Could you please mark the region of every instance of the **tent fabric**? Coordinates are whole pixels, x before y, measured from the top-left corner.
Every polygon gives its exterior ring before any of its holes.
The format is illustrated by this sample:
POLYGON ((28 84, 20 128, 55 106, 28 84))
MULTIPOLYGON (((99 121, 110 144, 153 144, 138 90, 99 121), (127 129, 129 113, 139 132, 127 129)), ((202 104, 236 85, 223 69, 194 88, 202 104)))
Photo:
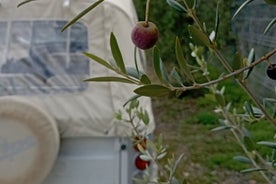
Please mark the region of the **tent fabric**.
MULTIPOLYGON (((21 0, 2 0, 0 10, 0 96, 15 96, 32 102, 45 110, 54 117, 58 124, 59 130, 62 137, 90 136, 125 136, 130 134, 131 130, 129 126, 116 120, 113 115, 123 108, 123 104, 134 94, 133 90, 136 86, 128 84, 107 82, 101 83, 87 83, 82 80, 90 77, 115 75, 114 73, 101 66, 83 55, 82 51, 92 53, 108 61, 113 60, 109 44, 110 33, 113 32, 117 39, 124 60, 127 66, 134 67, 134 46, 130 38, 132 28, 137 20, 136 13, 131 0, 106 0, 86 15, 79 21, 63 32, 59 32, 65 24, 86 8, 96 0, 39 0, 17 7, 21 0)), ((149 112, 151 123, 145 132, 150 133, 154 130, 154 120, 151 108, 151 102, 148 97, 139 98, 141 105, 149 112)), ((141 52, 137 59, 142 69, 145 56, 141 52)))

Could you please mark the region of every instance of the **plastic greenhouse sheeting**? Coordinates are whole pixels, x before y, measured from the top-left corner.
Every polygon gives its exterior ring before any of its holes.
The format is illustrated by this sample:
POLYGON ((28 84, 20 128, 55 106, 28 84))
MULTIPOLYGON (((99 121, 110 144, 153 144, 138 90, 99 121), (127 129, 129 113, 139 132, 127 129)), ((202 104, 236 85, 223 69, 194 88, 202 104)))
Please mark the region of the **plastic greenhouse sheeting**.
MULTIPOLYGON (((254 48, 256 56, 256 59, 261 57, 270 51, 276 48, 276 24, 265 34, 264 33, 266 27, 271 20, 276 17, 276 6, 268 5, 262 0, 255 0, 248 5, 247 5, 233 21, 233 27, 238 36, 238 45, 244 56, 247 56, 252 48, 254 48)), ((265 102, 267 106, 275 105, 275 102, 270 100, 265 99, 272 98, 276 98, 275 88, 276 86, 275 80, 270 79, 266 74, 266 69, 268 65, 265 61, 254 68, 248 82, 249 87, 253 92, 259 99, 261 103, 265 102)), ((270 58, 271 63, 276 63, 276 55, 270 58)), ((235 1, 237 5, 241 5, 244 1, 235 1)))
MULTIPOLYGON (((17 5, 23 0, 2 0, 0 8, 0 96, 13 96, 26 99, 47 111, 56 119, 62 137, 87 136, 123 136, 129 134, 129 127, 115 120, 114 115, 133 94, 134 85, 118 83, 93 83, 83 82, 83 79, 99 76, 109 76, 114 74, 82 54, 82 52, 90 52, 108 61, 113 59, 109 46, 110 33, 113 32, 117 38, 126 66, 134 66, 134 46, 131 41, 130 36, 132 28, 137 20, 136 13, 131 0, 106 0, 76 23, 61 33, 61 28, 70 20, 94 2, 94 0, 38 0, 27 4, 17 9, 17 5)), ((152 123, 147 131, 150 133, 154 128, 153 116, 151 110, 151 103, 149 98, 141 98, 140 103, 148 110, 152 123)), ((143 53, 137 58, 139 63, 143 62, 143 53)))

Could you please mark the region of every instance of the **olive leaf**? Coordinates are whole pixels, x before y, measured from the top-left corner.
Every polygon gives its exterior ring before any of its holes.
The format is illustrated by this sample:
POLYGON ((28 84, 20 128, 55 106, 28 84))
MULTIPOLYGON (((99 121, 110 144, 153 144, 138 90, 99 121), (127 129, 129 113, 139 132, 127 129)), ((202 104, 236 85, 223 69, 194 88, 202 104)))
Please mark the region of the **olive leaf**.
POLYGON ((242 156, 234 156, 234 158, 233 159, 243 163, 246 163, 251 164, 252 162, 248 157, 242 156))
POLYGON ((178 72, 177 72, 175 67, 171 70, 170 75, 171 83, 175 82, 177 86, 183 86, 182 80, 178 72))
POLYGON ((195 82, 195 80, 188 67, 188 64, 183 54, 183 52, 181 46, 180 41, 178 37, 176 37, 175 46, 175 52, 177 61, 179 65, 180 69, 183 73, 185 76, 186 77, 193 82, 195 82))
POLYGON ((211 131, 215 132, 225 130, 231 129, 232 127, 231 126, 224 125, 211 129, 211 131))
POLYGON ((257 142, 257 144, 262 145, 267 147, 276 149, 276 142, 266 141, 261 141, 257 142))
POLYGON ((92 59, 98 63, 111 70, 115 71, 115 70, 112 65, 111 66, 108 62, 101 58, 91 53, 83 52, 83 54, 91 59, 92 59))
POLYGON ((70 26, 76 22, 85 15, 100 4, 105 0, 99 0, 95 2, 80 13, 70 21, 66 24, 64 26, 61 31, 63 32, 65 30, 70 26))
POLYGON ((155 97, 168 95, 171 91, 170 89, 164 86, 156 84, 148 84, 150 85, 145 85, 141 87, 135 89, 134 92, 137 94, 142 96, 155 97))
MULTIPOLYGON (((247 58, 247 64, 246 62, 247 66, 248 66, 254 62, 255 60, 255 52, 253 47, 250 51, 250 52, 247 58)), ((249 69, 244 71, 244 80, 246 80, 250 75, 253 70, 253 67, 249 68, 249 69)))
POLYGON ((241 4, 241 6, 237 9, 232 18, 232 20, 237 16, 244 7, 253 1, 255 0, 246 0, 245 2, 241 4))
POLYGON ((167 4, 176 10, 180 12, 186 13, 187 12, 186 8, 183 7, 180 3, 175 0, 167 0, 167 4))
POLYGON ((140 79, 140 83, 141 82, 144 84, 151 84, 151 81, 147 75, 143 74, 142 74, 140 79))
POLYGON ((215 41, 217 37, 219 26, 220 21, 219 12, 219 5, 220 1, 218 1, 216 9, 216 14, 215 23, 215 27, 214 31, 215 35, 213 40, 211 41, 215 41))
POLYGON ((104 77, 95 77, 83 80, 85 81, 83 82, 117 82, 128 83, 132 84, 134 83, 133 81, 126 78, 117 77, 111 76, 106 76, 104 77))
POLYGON ((276 18, 273 18, 266 27, 264 31, 264 34, 266 34, 275 23, 276 22, 276 18))
POLYGON ((27 0, 25 1, 24 1, 18 4, 17 7, 18 8, 21 6, 33 1, 37 1, 35 0, 27 0))
POLYGON ((110 37, 110 45, 113 57, 115 61, 117 66, 118 66, 121 71, 121 72, 126 73, 126 70, 122 55, 119 47, 118 44, 117 40, 113 32, 111 32, 110 37))
POLYGON ((188 25, 188 28, 190 35, 195 43, 199 45, 210 47, 212 46, 212 44, 209 38, 201 31, 195 26, 191 25, 188 25))
POLYGON ((167 73, 164 66, 160 56, 160 52, 158 48, 155 46, 153 50, 154 67, 155 72, 160 81, 160 82, 168 84, 169 82, 168 74, 167 73))
POLYGON ((260 171, 264 171, 267 169, 261 168, 248 168, 250 169, 246 169, 239 171, 242 173, 247 173, 260 171))
POLYGON ((135 68, 131 67, 127 67, 126 70, 126 74, 139 80, 140 80, 142 74, 143 76, 144 73, 142 71, 138 70, 135 68))

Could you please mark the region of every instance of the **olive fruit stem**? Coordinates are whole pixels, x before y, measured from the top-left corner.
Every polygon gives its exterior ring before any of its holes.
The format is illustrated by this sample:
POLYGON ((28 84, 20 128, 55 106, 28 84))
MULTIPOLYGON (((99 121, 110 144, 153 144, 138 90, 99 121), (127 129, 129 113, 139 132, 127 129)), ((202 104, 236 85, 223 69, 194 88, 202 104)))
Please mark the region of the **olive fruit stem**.
POLYGON ((149 16, 149 12, 150 0, 147 0, 146 3, 146 7, 145 16, 145 20, 146 26, 148 26, 149 16))

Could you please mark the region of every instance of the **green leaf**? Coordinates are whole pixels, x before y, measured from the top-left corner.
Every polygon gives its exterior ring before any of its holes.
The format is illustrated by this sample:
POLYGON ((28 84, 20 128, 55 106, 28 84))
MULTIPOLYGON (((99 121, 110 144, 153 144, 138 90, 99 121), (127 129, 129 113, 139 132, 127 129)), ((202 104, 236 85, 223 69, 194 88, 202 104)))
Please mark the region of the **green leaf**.
POLYGON ((144 84, 151 84, 151 82, 148 76, 144 74, 142 75, 141 76, 140 81, 144 84))
POLYGON ((160 68, 161 64, 160 64, 161 62, 160 53, 159 49, 155 46, 154 45, 153 51, 154 65, 154 69, 157 76, 159 78, 160 82, 163 82, 164 81, 163 78, 161 70, 161 66, 160 68))
POLYGON ((219 5, 220 1, 217 2, 216 12, 215 25, 215 30, 214 28, 215 34, 215 36, 213 41, 216 40, 216 39, 218 32, 220 20, 219 13, 219 5))
POLYGON ((188 64, 183 54, 183 52, 181 46, 180 41, 178 37, 176 37, 175 46, 175 52, 177 61, 179 65, 181 71, 185 76, 186 77, 193 82, 195 82, 195 80, 189 69, 188 64))
POLYGON ((275 23, 276 22, 276 18, 273 18, 266 27, 264 31, 264 34, 266 34, 275 23))
POLYGON ((251 116, 255 115, 254 114, 254 113, 253 109, 251 105, 247 100, 245 103, 245 106, 244 106, 247 113, 251 116))
POLYGON ((225 126, 227 125, 223 126, 220 126, 212 129, 211 131, 216 132, 214 131, 219 131, 226 130, 232 128, 231 126, 225 126))
POLYGON ((232 18, 232 20, 237 16, 244 7, 253 1, 255 0, 246 0, 237 10, 234 14, 232 18))
POLYGON ((276 142, 266 141, 260 141, 258 142, 257 143, 257 144, 269 147, 269 148, 273 148, 276 149, 276 142))
POLYGON ((175 81, 177 86, 183 86, 182 80, 180 76, 176 70, 177 69, 173 68, 170 74, 170 78, 173 78, 171 79, 175 81))
POLYGON ((167 0, 167 4, 176 10, 182 13, 186 13, 187 11, 181 4, 174 0, 167 0))
MULTIPOLYGON (((250 51, 250 52, 247 59, 247 66, 249 66, 251 64, 255 61, 255 52, 253 47, 250 51)), ((244 80, 248 78, 253 70, 254 67, 253 67, 249 68, 250 69, 244 71, 244 80)))
POLYGON ((87 8, 80 13, 70 21, 63 27, 61 31, 63 32, 65 30, 70 26, 76 22, 85 15, 100 4, 105 0, 99 0, 95 2, 87 8))
POLYGON ((104 77, 96 77, 83 80, 86 82, 116 82, 129 83, 133 84, 134 82, 128 79, 119 77, 108 76, 104 77))
POLYGON ((210 47, 212 47, 212 44, 210 40, 207 35, 206 35, 195 26, 191 25, 188 25, 188 28, 190 35, 195 43, 199 45, 210 47))
POLYGON ((127 67, 126 70, 126 74, 135 78, 139 80, 140 80, 141 75, 145 74, 141 71, 137 71, 137 69, 132 67, 127 67))
POLYGON ((243 163, 252 164, 252 161, 248 158, 244 156, 235 156, 233 159, 243 163))
POLYGON ((92 59, 98 63, 109 69, 114 71, 114 70, 113 66, 108 63, 108 62, 101 58, 93 54, 85 52, 83 52, 83 54, 91 59, 92 59))
POLYGON ((18 8, 21 6, 33 1, 37 1, 35 0, 27 0, 25 1, 24 1, 18 4, 17 7, 18 8))
POLYGON ((163 82, 167 84, 169 84, 169 79, 168 74, 166 70, 166 68, 163 63, 161 59, 160 63, 160 67, 163 80, 164 78, 163 82))
POLYGON ((164 86, 156 84, 148 84, 150 85, 145 85, 134 90, 134 92, 138 94, 138 95, 151 97, 155 97, 168 95, 171 91, 170 89, 164 86))
POLYGON ((239 171, 242 173, 249 173, 259 171, 266 171, 266 169, 262 168, 248 168, 250 169, 246 169, 239 171))
POLYGON ((121 72, 126 73, 126 71, 122 55, 120 50, 118 44, 117 40, 114 34, 112 33, 114 32, 111 32, 110 37, 110 45, 113 57, 115 61, 117 66, 120 68, 121 72))
POLYGON ((126 101, 123 105, 124 108, 128 103, 129 103, 136 100, 140 97, 142 96, 139 95, 135 95, 133 96, 126 101))

